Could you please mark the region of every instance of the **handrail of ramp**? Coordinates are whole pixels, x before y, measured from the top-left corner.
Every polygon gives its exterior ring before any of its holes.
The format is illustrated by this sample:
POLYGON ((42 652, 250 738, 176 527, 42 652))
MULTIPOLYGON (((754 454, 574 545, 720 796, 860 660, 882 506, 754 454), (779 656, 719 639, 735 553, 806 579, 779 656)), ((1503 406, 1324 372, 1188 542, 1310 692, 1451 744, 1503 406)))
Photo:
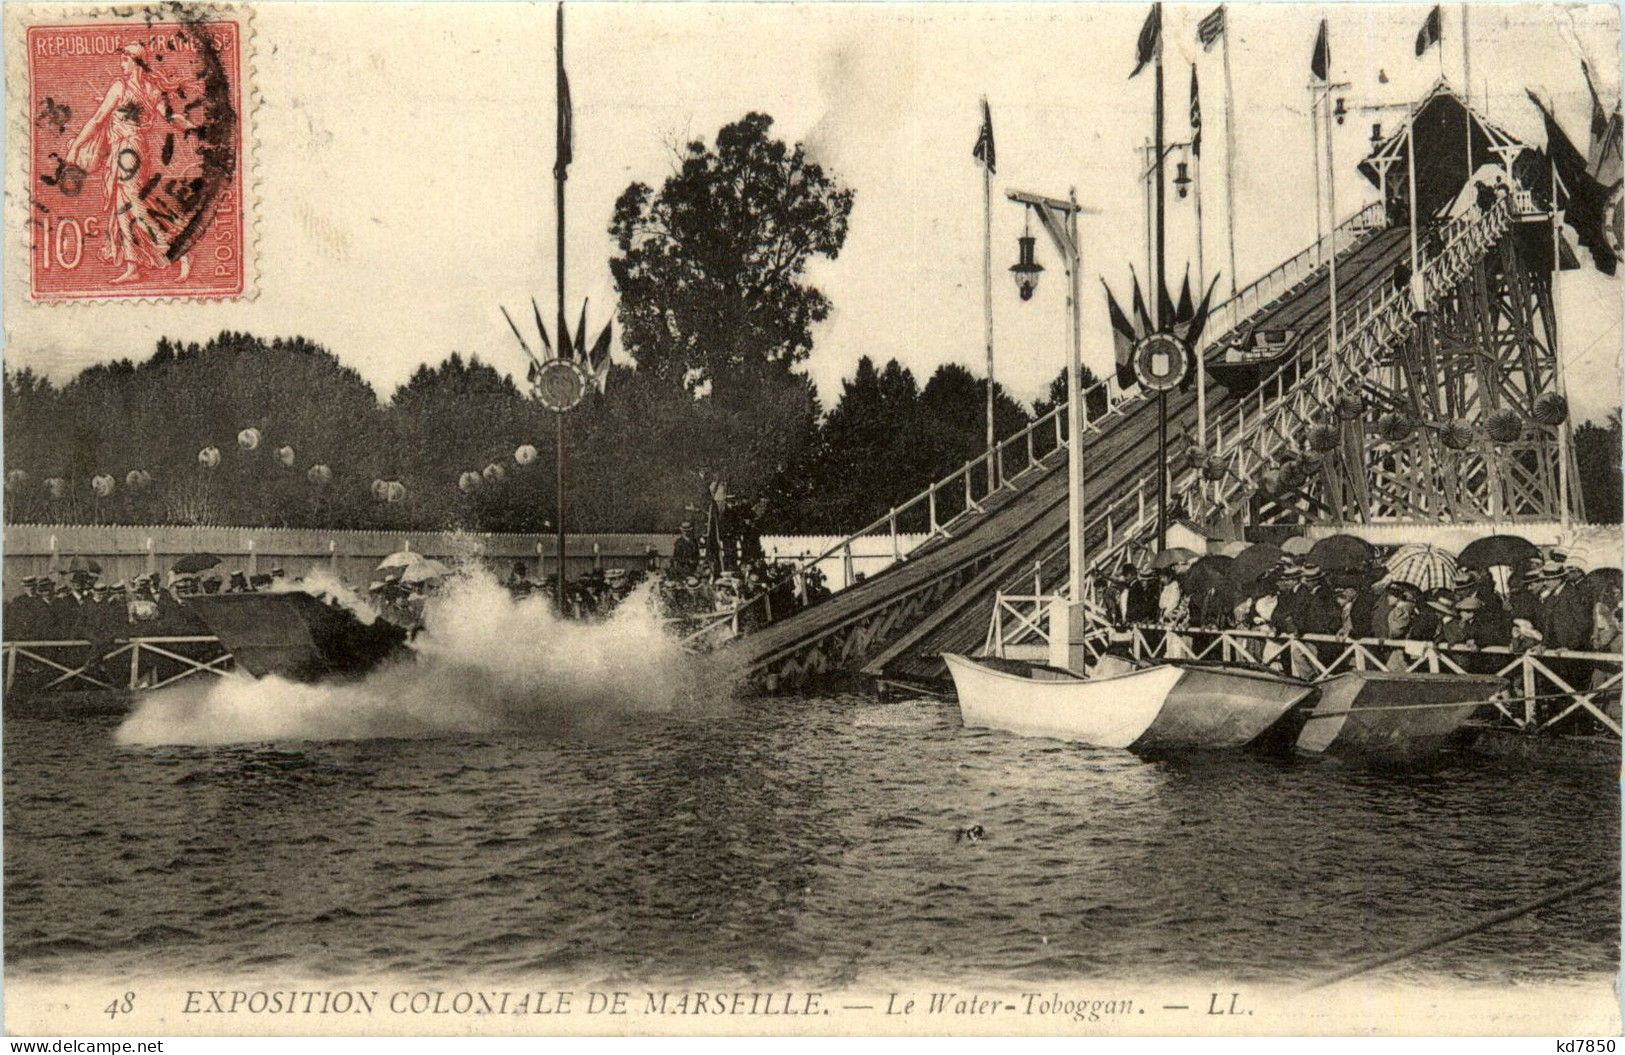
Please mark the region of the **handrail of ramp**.
MULTIPOLYGON (((1054 453, 1066 448, 1066 404, 1060 404, 1012 435, 1001 440, 905 502, 811 556, 796 559, 796 596, 806 598, 805 571, 839 554, 849 572, 853 563, 852 543, 861 538, 883 532, 891 539, 893 560, 903 561, 914 549, 940 537, 951 538, 953 528, 963 519, 983 511, 983 503, 997 491, 1010 487, 1054 453), (926 520, 924 538, 905 551, 901 541, 900 518, 923 510, 926 520), (1018 460, 1014 473, 1009 466, 1011 451, 1018 460), (990 489, 986 482, 990 475, 994 483, 990 489)), ((1381 202, 1363 206, 1335 229, 1212 308, 1202 352, 1229 337, 1236 326, 1322 268, 1334 238, 1357 237, 1382 226, 1386 216, 1381 202)), ((1096 430, 1148 396, 1137 386, 1124 390, 1111 375, 1083 389, 1081 405, 1084 432, 1096 430), (1104 403, 1105 411, 1092 416, 1088 407, 1104 403)), ((1142 483, 1135 494, 1115 503, 1091 523, 1104 522, 1108 533, 1122 500, 1132 500, 1143 511, 1146 497, 1142 483)), ((738 603, 740 612, 764 604, 771 591, 765 591, 738 603)), ((1107 546, 1113 556, 1123 547, 1115 541, 1107 546)))

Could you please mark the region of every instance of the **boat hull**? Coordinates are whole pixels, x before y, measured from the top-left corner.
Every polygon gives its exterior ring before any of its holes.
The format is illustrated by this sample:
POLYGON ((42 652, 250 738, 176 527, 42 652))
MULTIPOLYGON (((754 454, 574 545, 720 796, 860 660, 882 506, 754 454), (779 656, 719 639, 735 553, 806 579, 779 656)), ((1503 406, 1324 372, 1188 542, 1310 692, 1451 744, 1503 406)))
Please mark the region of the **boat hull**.
POLYGON ((197 595, 186 603, 232 655, 237 667, 257 677, 273 675, 304 682, 360 676, 392 659, 410 655, 405 630, 381 618, 365 624, 349 610, 300 591, 197 595))
POLYGON ((1090 679, 1037 667, 1027 674, 958 655, 943 655, 953 677, 963 722, 968 727, 991 728, 1026 735, 1050 737, 1149 754, 1244 748, 1263 738, 1294 706, 1312 696, 1314 687, 1291 679, 1219 668, 1166 664, 1090 679))
MULTIPOLYGON (((1214 666, 1178 664, 1183 676, 1158 716, 1132 748, 1143 754, 1201 749, 1237 749, 1257 745, 1288 716, 1290 711, 1317 695, 1315 687, 1300 680, 1263 671, 1214 666)), ((1276 741, 1272 746, 1283 749, 1292 740, 1276 741)))
POLYGON ((1396 672, 1374 670, 1348 672, 1320 683, 1321 695, 1297 740, 1297 750, 1310 754, 1329 754, 1384 764, 1412 765, 1436 755, 1450 743, 1482 702, 1506 687, 1501 679, 1490 676, 1396 672), (1426 705, 1412 709, 1392 708, 1426 705))

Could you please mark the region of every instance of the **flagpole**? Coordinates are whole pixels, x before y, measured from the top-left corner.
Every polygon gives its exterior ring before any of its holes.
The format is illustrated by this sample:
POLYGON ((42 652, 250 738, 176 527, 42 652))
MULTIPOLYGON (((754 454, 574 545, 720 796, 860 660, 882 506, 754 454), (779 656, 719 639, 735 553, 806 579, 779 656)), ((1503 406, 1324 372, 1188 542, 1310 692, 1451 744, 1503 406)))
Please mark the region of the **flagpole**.
POLYGON ((1409 233, 1413 311, 1419 313, 1423 311, 1426 293, 1419 257, 1417 185, 1416 181, 1414 124, 1416 112, 1413 108, 1407 118, 1407 170, 1409 233))
POLYGON ((1321 175, 1319 113, 1319 104, 1315 96, 1315 86, 1311 83, 1308 88, 1312 129, 1312 148, 1311 153, 1314 165, 1315 199, 1316 243, 1318 249, 1324 238, 1323 220, 1324 214, 1324 206, 1321 194, 1321 175))
POLYGON ((987 471, 989 494, 997 488, 997 459, 992 453, 995 441, 994 350, 991 263, 991 158, 983 158, 984 222, 983 283, 984 303, 984 330, 986 353, 986 445, 989 452, 987 471))
MULTIPOLYGON (((1205 268, 1202 203, 1202 188, 1200 154, 1199 147, 1193 151, 1193 187, 1195 199, 1196 253, 1197 258, 1198 288, 1205 290, 1207 279, 1205 268)), ((1192 352, 1195 357, 1198 405, 1198 449, 1206 451, 1206 382, 1205 357, 1198 348, 1193 347, 1192 352)))
POLYGON ((1335 193, 1334 127, 1331 100, 1332 90, 1328 31, 1326 83, 1324 91, 1326 148, 1327 194, 1328 209, 1330 326, 1328 351, 1330 356, 1335 357, 1338 347, 1339 329, 1339 316, 1337 266, 1337 240, 1338 220, 1335 193))
MULTIPOLYGON (((1555 166, 1555 157, 1548 147, 1550 170, 1553 265, 1551 274, 1552 338, 1552 355, 1556 388, 1559 393, 1566 395, 1561 358, 1558 347, 1558 292, 1561 267, 1561 224, 1558 211, 1558 181, 1555 166)), ((1559 463, 1558 472, 1560 525, 1566 531, 1570 525, 1569 434, 1569 417, 1558 426, 1558 447, 1559 463)))
MULTIPOLYGON (((1156 327, 1160 332, 1173 321, 1162 317, 1165 286, 1165 202, 1164 167, 1164 80, 1162 3, 1155 4, 1157 27, 1154 122, 1155 160, 1154 164, 1155 192, 1155 304, 1153 309, 1156 327)), ((1165 391, 1158 391, 1158 460, 1157 465, 1158 525, 1157 552, 1162 552, 1166 546, 1168 509, 1167 437, 1167 397, 1165 391)))
POLYGON ((1223 67, 1225 86, 1225 121, 1226 135, 1225 174, 1228 246, 1231 296, 1235 297, 1238 290, 1238 274, 1235 249, 1234 173, 1233 166, 1235 147, 1234 113, 1229 40, 1228 11, 1222 31, 1223 67))
MULTIPOLYGON (((555 466, 556 504, 555 513, 557 573, 556 604, 561 615, 567 613, 565 534, 565 437, 564 412, 558 410, 555 414, 555 466)), ((555 167, 556 209, 556 280, 557 284, 559 356, 568 358, 571 354, 566 345, 566 294, 565 277, 566 253, 565 202, 567 173, 561 157, 557 157, 555 167)), ((556 15, 556 151, 562 144, 565 117, 564 62, 564 11, 560 2, 556 15)))
POLYGON ((1474 170, 1472 148, 1472 121, 1470 109, 1470 94, 1471 74, 1469 24, 1469 5, 1464 3, 1462 9, 1463 52, 1464 80, 1462 98, 1465 114, 1467 179, 1471 181, 1474 170))

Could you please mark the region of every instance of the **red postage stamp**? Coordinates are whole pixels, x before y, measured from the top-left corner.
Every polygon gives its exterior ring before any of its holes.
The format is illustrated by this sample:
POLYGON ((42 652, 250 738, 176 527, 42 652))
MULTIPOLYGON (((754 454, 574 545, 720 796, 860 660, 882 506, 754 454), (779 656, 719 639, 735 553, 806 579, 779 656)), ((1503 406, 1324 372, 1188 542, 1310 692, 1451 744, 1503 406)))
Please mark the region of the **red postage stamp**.
POLYGON ((176 20, 30 26, 27 33, 30 145, 30 291, 34 301, 135 298, 235 298, 248 291, 245 237, 242 25, 232 18, 176 20))

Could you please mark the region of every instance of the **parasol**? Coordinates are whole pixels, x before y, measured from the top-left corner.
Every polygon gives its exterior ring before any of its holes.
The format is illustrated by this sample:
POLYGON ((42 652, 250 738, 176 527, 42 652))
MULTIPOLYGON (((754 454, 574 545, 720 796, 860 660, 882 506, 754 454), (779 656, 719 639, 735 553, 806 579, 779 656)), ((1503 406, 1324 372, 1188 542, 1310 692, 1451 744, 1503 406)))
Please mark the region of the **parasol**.
POLYGON ((1249 544, 1244 541, 1236 540, 1223 542, 1218 548, 1217 553, 1222 556, 1232 558, 1237 556, 1249 548, 1249 544))
POLYGON ((171 570, 177 574, 196 574, 214 567, 221 563, 221 558, 212 554, 199 552, 185 555, 174 563, 171 570))
POLYGON ((1464 547, 1455 560, 1460 567, 1481 569, 1499 565, 1517 569, 1523 569, 1530 559, 1540 559, 1542 555, 1539 549, 1521 537, 1509 535, 1494 535, 1478 539, 1464 547))
POLYGON ((1190 610, 1192 619, 1198 624, 1212 626, 1232 609, 1241 595, 1241 590, 1232 577, 1233 559, 1222 555, 1207 555, 1195 562, 1185 576, 1184 591, 1191 604, 1190 610))
POLYGON ((1280 551, 1285 554, 1295 556, 1305 556, 1313 549, 1314 543, 1305 536, 1293 536, 1285 540, 1280 547, 1280 551))
POLYGON ((1155 555, 1152 560, 1152 567, 1159 570, 1171 568, 1196 560, 1198 556, 1194 551, 1183 547, 1170 547, 1155 555))
POLYGON ((1229 569, 1230 578, 1238 584, 1246 584, 1256 581, 1275 567, 1282 555, 1282 549, 1270 543, 1256 543, 1235 557, 1229 569))
POLYGON ((399 567, 407 567, 425 559, 421 554, 407 550, 388 554, 377 566, 377 570, 399 567))
POLYGON ((437 560, 424 558, 406 566, 399 579, 402 584, 420 583, 442 578, 450 574, 452 570, 443 563, 437 560))
POLYGON ((1371 561, 1373 554, 1372 546, 1363 539, 1353 535, 1341 534, 1318 540, 1308 552, 1308 559, 1326 570, 1361 570, 1371 561))
POLYGON ((75 555, 70 559, 67 569, 69 573, 87 573, 97 575, 102 574, 102 568, 98 561, 91 558, 75 555))
POLYGON ((1451 587, 1457 568, 1457 560, 1446 551, 1428 544, 1411 544, 1400 547, 1389 559, 1386 565, 1391 580, 1409 583, 1424 591, 1451 587))

